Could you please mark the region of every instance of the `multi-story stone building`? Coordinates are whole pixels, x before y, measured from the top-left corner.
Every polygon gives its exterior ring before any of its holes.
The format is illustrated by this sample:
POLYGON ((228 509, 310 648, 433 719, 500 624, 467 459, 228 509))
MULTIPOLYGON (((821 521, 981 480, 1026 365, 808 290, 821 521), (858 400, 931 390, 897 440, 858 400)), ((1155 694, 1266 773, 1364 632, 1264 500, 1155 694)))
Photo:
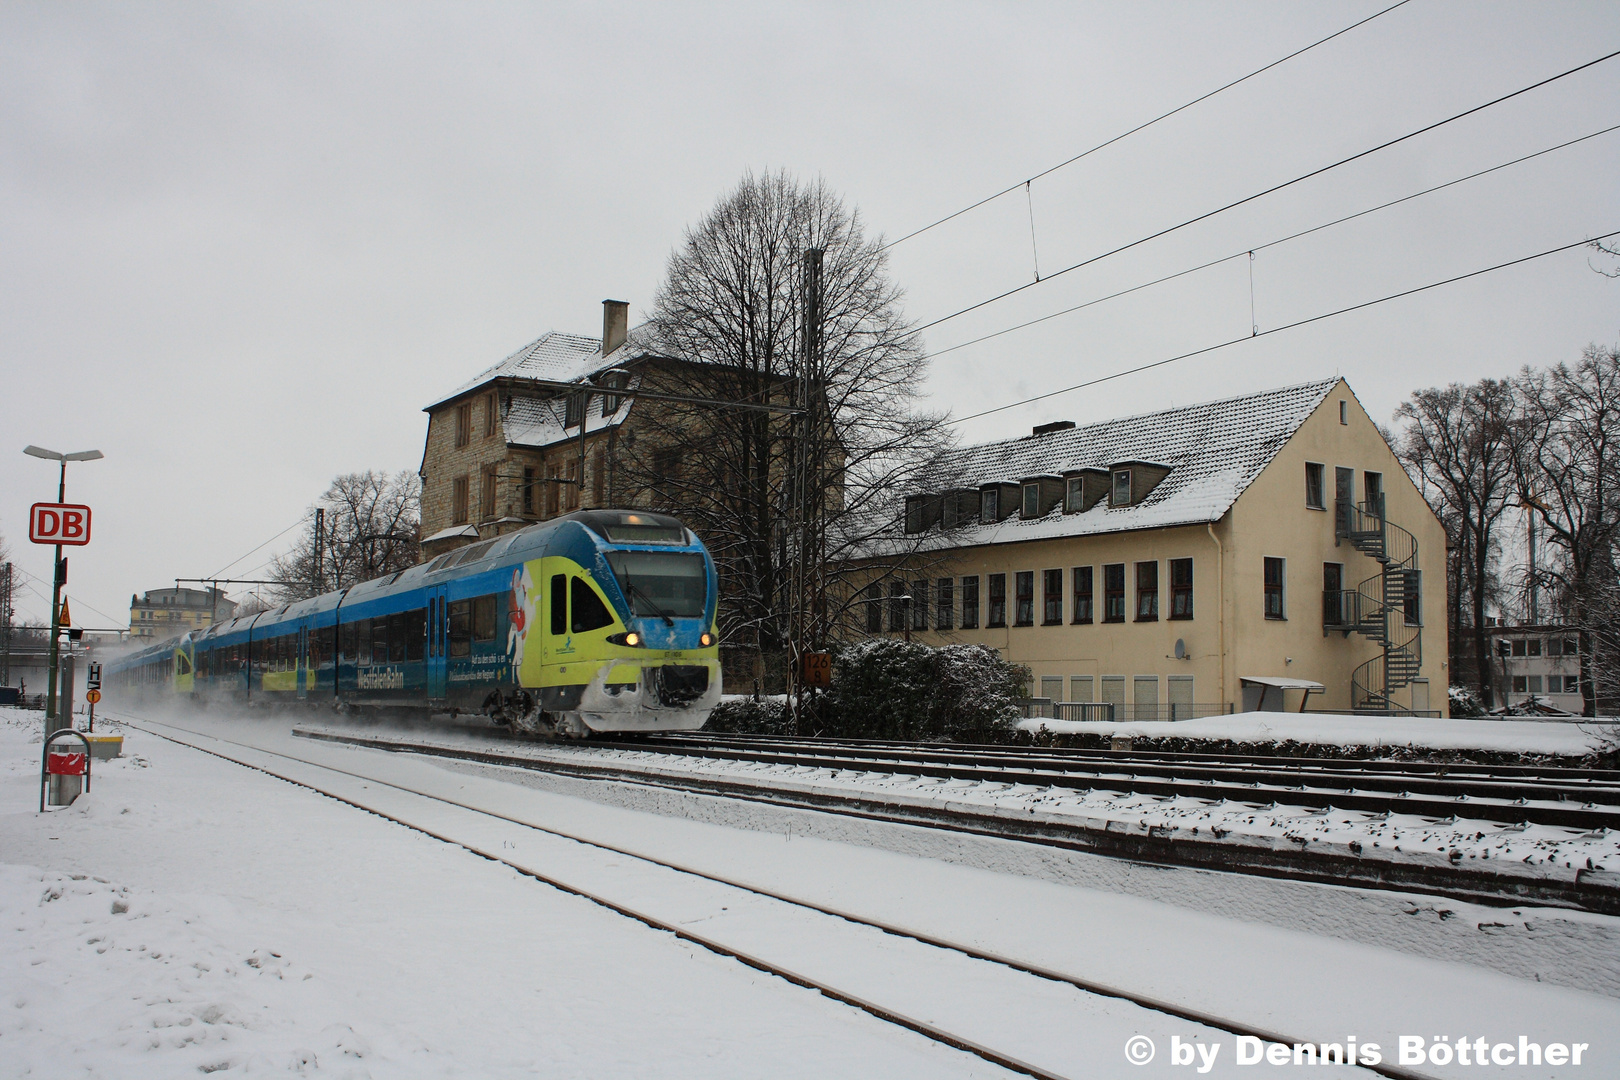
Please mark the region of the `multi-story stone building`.
POLYGON ((906 501, 907 567, 869 585, 863 619, 868 633, 911 633, 930 643, 981 641, 1032 670, 1034 695, 1061 703, 1111 702, 1117 717, 1177 719, 1226 711, 1285 708, 1344 711, 1446 714, 1445 533, 1346 382, 1334 379, 1081 427, 1068 423, 1044 424, 1025 437, 964 449, 943 466, 953 488, 919 493, 906 501))
POLYGON ((131 595, 130 638, 162 639, 177 636, 231 617, 237 606, 216 589, 168 588, 148 591, 143 595, 131 595))

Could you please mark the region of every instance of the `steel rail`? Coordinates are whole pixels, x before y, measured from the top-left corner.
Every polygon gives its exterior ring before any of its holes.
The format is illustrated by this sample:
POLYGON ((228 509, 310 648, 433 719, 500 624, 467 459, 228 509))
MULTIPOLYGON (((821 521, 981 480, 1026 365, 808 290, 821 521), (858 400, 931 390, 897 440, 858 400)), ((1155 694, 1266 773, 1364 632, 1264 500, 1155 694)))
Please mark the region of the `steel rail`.
POLYGON ((1570 777, 1562 771, 1545 769, 1499 775, 1488 766, 1462 775, 1453 775, 1446 768, 1420 763, 1418 768, 1362 770, 1350 761, 1346 767, 1324 768, 1332 759, 1246 758, 1211 761, 1171 753, 1139 756, 1130 751, 1084 751, 1072 754, 1025 754, 1022 748, 889 743, 875 746, 839 741, 752 737, 713 740, 682 735, 662 734, 616 745, 659 748, 718 747, 728 751, 773 748, 780 753, 816 753, 828 749, 870 753, 899 760, 955 762, 986 765, 1086 769, 1102 767, 1106 772, 1144 771, 1151 775, 1215 777, 1241 769, 1247 777, 1275 774, 1279 783, 1305 777, 1335 781, 1347 775, 1376 790, 1414 789, 1412 785, 1427 785, 1428 792, 1443 794, 1467 784, 1508 786, 1521 785, 1509 793, 1470 789, 1470 794, 1511 798, 1548 797, 1542 791, 1549 788, 1557 798, 1584 797, 1594 793, 1612 796, 1620 804, 1620 770, 1578 770, 1585 775, 1570 777))
POLYGON ((1620 915, 1620 892, 1607 873, 1575 869, 1570 877, 1523 875, 1448 865, 1378 861, 1366 856, 1299 847, 1285 850, 1266 844, 1216 843, 1174 835, 1175 830, 1157 826, 1133 831, 1129 822, 1103 824, 1053 822, 950 806, 930 807, 900 802, 878 791, 819 792, 788 789, 742 775, 719 777, 651 771, 632 764, 558 760, 363 735, 293 729, 294 736, 377 749, 675 791, 837 815, 867 821, 922 827, 1030 843, 1152 864, 1373 889, 1421 892, 1489 906, 1535 903, 1620 915))
POLYGON ((883 772, 913 776, 1083 790, 1104 789, 1140 794, 1250 803, 1265 795, 1302 808, 1391 812, 1444 819, 1461 815, 1506 824, 1530 823, 1583 829, 1620 828, 1620 788, 1597 792, 1520 784, 1499 785, 1428 778, 1355 777, 1356 785, 1345 784, 1338 776, 1252 771, 1234 777, 1231 771, 1126 763, 1110 768, 1053 765, 1042 768, 1023 760, 1007 765, 970 758, 954 759, 922 752, 860 753, 788 748, 780 751, 713 747, 706 743, 611 742, 588 744, 605 749, 858 772, 883 772), (1588 799, 1595 794, 1608 794, 1614 801, 1607 805, 1570 805, 1572 799, 1588 799))
POLYGON ((1620 784, 1620 769, 1532 765, 1489 764, 1474 762, 1434 762, 1332 757, 1243 754, 1141 749, 1123 750, 965 743, 922 743, 911 741, 802 736, 796 737, 698 732, 668 732, 649 737, 649 741, 694 742, 727 746, 775 745, 844 746, 862 749, 955 753, 973 755, 1002 755, 1036 758, 1050 757, 1087 761, 1169 761, 1285 768, 1299 767, 1437 776, 1478 773, 1498 777, 1540 777, 1586 779, 1620 784))
MULTIPOLYGON (((782 893, 563 831, 371 776, 147 718, 147 722, 391 788, 539 832, 787 904, 1047 980, 1070 985, 1086 993, 1128 1001, 1144 1008, 1227 1032, 1290 1045, 1306 1041, 1088 979, 782 893)), ((471 844, 451 838, 303 781, 148 729, 158 737, 281 779, 507 866, 532 878, 713 951, 860 1009, 875 1016, 1017 1072, 1058 1080, 1062 1077, 803 976, 592 893, 557 880, 471 844)), ((1429 1080, 1426 1076, 1394 1065, 1357 1063, 1358 1067, 1395 1080, 1429 1080)))

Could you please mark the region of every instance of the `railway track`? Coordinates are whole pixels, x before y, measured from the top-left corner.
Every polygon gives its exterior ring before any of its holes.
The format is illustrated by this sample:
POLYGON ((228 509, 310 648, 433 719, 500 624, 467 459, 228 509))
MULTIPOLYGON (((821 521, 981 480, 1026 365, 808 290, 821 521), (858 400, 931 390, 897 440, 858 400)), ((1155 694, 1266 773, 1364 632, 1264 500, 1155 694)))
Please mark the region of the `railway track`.
POLYGON ((784 739, 759 736, 661 735, 631 742, 591 744, 682 755, 820 768, 889 771, 901 774, 1057 787, 1116 789, 1151 795, 1181 795, 1252 803, 1258 795, 1277 794, 1278 801, 1308 807, 1365 810, 1442 818, 1458 816, 1510 824, 1534 823, 1592 830, 1620 827, 1620 770, 1485 766, 1126 751, 1085 751, 987 746, 930 746, 861 740, 784 739))
MULTIPOLYGON (((967 944, 821 904, 518 817, 383 778, 152 719, 121 720, 152 735, 298 785, 511 868, 533 880, 590 901, 623 916, 842 1003, 931 1040, 974 1055, 1010 1071, 1047 1080, 1066 1080, 1063 1074, 858 993, 794 969, 714 935, 696 933, 688 927, 693 920, 677 921, 607 894, 602 890, 519 861, 438 821, 425 825, 422 813, 367 795, 373 785, 427 804, 437 804, 608 855, 633 860, 648 867, 790 909, 815 921, 879 934, 913 951, 906 956, 925 968, 929 959, 915 950, 953 954, 1005 976, 1097 997, 1127 1002, 1152 1012, 1222 1032, 1288 1045, 1310 1041, 1108 985, 1084 977, 988 951, 967 944)), ((1397 1080, 1425 1080, 1423 1075, 1387 1062, 1350 1066, 1397 1080)), ((976 978, 972 984, 982 991, 987 987, 976 978)))
POLYGON ((1620 873, 1599 867, 1530 866, 1507 860, 1486 860, 1463 866, 1440 856, 1425 860, 1366 850, 1209 833, 1198 835, 1159 826, 1133 827, 1129 821, 1062 819, 851 788, 823 788, 733 769, 703 770, 701 760, 680 768, 657 760, 665 757, 792 767, 832 778, 840 773, 881 774, 1085 792, 1102 791, 1238 805, 1255 809, 1352 810, 1444 826, 1461 818, 1518 828, 1529 822, 1594 834, 1620 825, 1620 786, 1599 770, 1572 789, 1561 786, 1551 769, 1532 774, 1447 776, 1431 765, 1408 777, 1384 770, 1315 769, 1316 761, 1266 759, 1256 771, 1253 759, 1185 765, 1155 757, 1039 752, 993 748, 891 746, 688 736, 586 744, 585 749, 624 751, 617 755, 575 753, 573 745, 549 746, 482 729, 478 736, 510 740, 511 752, 409 736, 299 728, 294 735, 380 749, 720 796, 886 822, 924 826, 1041 844, 1158 864, 1388 890, 1414 891, 1495 906, 1535 903, 1620 915, 1620 873))

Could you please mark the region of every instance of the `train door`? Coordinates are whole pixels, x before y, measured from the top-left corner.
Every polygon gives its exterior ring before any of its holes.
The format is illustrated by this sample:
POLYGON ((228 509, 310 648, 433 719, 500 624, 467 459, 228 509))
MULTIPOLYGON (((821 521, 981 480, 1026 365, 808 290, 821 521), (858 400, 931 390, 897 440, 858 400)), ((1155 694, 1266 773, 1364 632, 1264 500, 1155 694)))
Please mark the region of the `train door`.
POLYGON ((443 700, 447 695, 447 605, 446 586, 440 585, 428 589, 427 638, 425 653, 427 677, 427 694, 430 700, 443 700))
POLYGON ((301 627, 297 634, 296 683, 297 698, 301 700, 307 699, 308 688, 311 678, 309 668, 309 631, 308 627, 301 627))

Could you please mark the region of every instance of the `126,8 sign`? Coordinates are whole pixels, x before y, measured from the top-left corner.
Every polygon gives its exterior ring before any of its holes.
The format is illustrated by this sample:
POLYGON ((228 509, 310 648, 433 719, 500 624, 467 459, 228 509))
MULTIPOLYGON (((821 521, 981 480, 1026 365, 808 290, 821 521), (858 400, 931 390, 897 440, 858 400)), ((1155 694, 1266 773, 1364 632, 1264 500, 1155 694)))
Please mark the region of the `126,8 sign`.
POLYGON ((86 545, 90 540, 91 509, 86 505, 37 503, 31 507, 29 540, 37 544, 86 545))

